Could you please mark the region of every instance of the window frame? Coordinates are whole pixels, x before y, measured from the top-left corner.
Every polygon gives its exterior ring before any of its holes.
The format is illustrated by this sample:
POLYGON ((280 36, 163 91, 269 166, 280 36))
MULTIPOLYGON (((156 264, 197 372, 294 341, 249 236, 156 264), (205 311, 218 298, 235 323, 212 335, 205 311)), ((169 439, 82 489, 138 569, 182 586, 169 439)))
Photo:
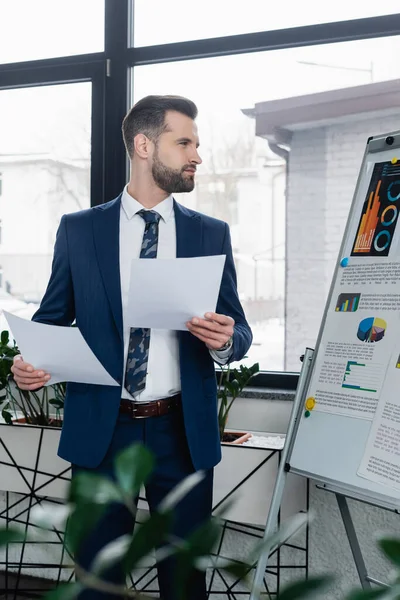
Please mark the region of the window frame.
MULTIPOLYGON (((128 162, 121 134, 121 124, 130 103, 135 77, 135 67, 139 66, 291 48, 395 36, 400 35, 400 14, 396 14, 259 32, 134 48, 134 0, 105 0, 104 52, 6 64, 0 64, 0 91, 6 89, 87 81, 92 81, 91 194, 91 206, 105 202, 117 196, 126 182, 128 162)), ((262 372, 255 376, 252 385, 276 389, 296 390, 298 373, 262 372)))

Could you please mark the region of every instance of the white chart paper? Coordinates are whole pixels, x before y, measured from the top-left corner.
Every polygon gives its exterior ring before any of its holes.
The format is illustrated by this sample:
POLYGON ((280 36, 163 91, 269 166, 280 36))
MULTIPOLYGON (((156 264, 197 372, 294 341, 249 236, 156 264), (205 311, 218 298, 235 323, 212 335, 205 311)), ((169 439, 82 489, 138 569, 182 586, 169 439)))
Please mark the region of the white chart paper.
POLYGON ((7 321, 25 362, 29 363, 36 369, 41 369, 50 374, 51 378, 45 385, 49 385, 61 382, 73 382, 116 386, 120 386, 108 373, 89 347, 78 328, 74 327, 64 327, 44 324, 23 319, 4 311, 7 321))
POLYGON ((399 464, 400 452, 400 397, 399 393, 400 385, 400 346, 397 346, 391 358, 378 406, 371 428, 366 448, 357 474, 372 481, 386 485, 398 490, 400 489, 400 468, 399 464))
POLYGON ((129 326, 173 330, 187 330, 186 323, 193 317, 204 317, 205 312, 215 312, 226 256, 221 255, 203 257, 149 260, 150 259, 136 259, 132 261, 128 309, 129 326))
POLYGON ((316 398, 315 410, 372 420, 375 415, 391 356, 400 334, 400 262, 393 260, 386 263, 354 258, 348 266, 339 270, 328 311, 313 375, 310 384, 310 395, 316 398))

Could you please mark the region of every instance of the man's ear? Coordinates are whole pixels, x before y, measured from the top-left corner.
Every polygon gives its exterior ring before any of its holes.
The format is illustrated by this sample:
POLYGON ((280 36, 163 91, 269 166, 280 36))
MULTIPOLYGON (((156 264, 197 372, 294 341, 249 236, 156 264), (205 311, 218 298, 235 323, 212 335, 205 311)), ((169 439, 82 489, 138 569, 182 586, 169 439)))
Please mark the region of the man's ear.
POLYGON ((138 155, 139 157, 144 159, 148 158, 149 154, 151 150, 151 141, 148 137, 141 133, 140 133, 135 136, 134 141, 134 153, 138 155))

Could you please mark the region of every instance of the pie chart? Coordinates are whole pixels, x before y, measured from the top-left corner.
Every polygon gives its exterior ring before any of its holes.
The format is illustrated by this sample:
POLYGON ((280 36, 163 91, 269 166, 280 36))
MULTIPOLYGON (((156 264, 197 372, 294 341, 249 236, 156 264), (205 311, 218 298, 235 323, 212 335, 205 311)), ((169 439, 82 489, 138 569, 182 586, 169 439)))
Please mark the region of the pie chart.
POLYGON ((368 317, 370 318, 363 319, 359 324, 357 335, 358 339, 364 342, 377 342, 383 339, 387 325, 386 321, 380 318, 368 317))

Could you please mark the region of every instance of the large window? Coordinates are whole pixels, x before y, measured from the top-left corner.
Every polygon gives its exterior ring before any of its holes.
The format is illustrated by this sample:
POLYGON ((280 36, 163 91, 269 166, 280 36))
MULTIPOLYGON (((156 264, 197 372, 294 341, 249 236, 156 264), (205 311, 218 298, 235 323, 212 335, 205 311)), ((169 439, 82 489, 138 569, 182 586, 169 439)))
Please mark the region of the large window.
POLYGON ((0 63, 12 63, 32 60, 104 51, 104 0, 71 0, 64 2, 53 0, 0 0, 0 63))
MULTIPOLYGON (((289 270, 284 250, 287 243, 285 232, 287 220, 285 190, 287 184, 285 159, 272 151, 267 140, 255 135, 255 121, 243 113, 257 103, 365 84, 398 77, 399 69, 395 52, 388 52, 388 47, 396 48, 400 40, 392 38, 259 53, 138 67, 134 71, 134 100, 152 93, 174 93, 187 96, 195 101, 199 109, 200 153, 204 161, 198 172, 196 190, 179 198, 186 205, 230 223, 240 297, 253 330, 254 342, 247 359, 248 364, 258 360, 263 370, 282 370, 285 366, 285 288, 285 277, 296 278, 299 274, 289 270)), ((321 281, 305 279, 303 284, 308 293, 321 288, 321 281)), ((313 309, 318 318, 323 308, 325 288, 318 303, 313 309)), ((310 190, 317 184, 310 169, 308 175, 310 190)), ((290 368, 296 370, 299 364, 297 355, 290 363, 290 368)), ((325 252, 325 248, 317 243, 312 253, 325 252)))
POLYGON ((373 0, 353 0, 347 3, 337 2, 322 2, 318 0, 287 0, 281 3, 264 0, 248 0, 244 3, 230 0, 204 0, 197 4, 189 3, 185 0, 135 0, 134 23, 134 38, 135 46, 145 46, 198 39, 287 28, 390 14, 394 11, 393 4, 382 5, 373 0))
POLYGON ((4 185, 0 205, 2 285, 1 308, 7 308, 7 298, 21 301, 19 315, 28 317, 33 313, 45 290, 49 276, 56 231, 62 214, 90 207, 90 149, 91 127, 91 83, 79 83, 53 86, 0 91, 0 168, 4 185))
POLYGON ((204 162, 198 171, 195 191, 177 198, 184 204, 229 223, 241 301, 255 336, 246 361, 249 365, 258 360, 263 371, 300 370, 299 355, 315 343, 335 260, 367 137, 398 126, 400 115, 396 80, 400 79, 398 52, 400 37, 400 14, 391 14, 394 8, 370 0, 325 3, 315 0, 276 2, 257 0, 238 3, 226 0, 204 0, 197 5, 177 0, 70 0, 67 4, 53 0, 0 0, 0 203, 1 253, 0 311, 10 305, 28 318, 41 300, 48 278, 55 236, 61 215, 115 198, 125 186, 128 172, 120 125, 131 103, 148 94, 179 94, 193 98, 199 109, 200 152, 204 162))

